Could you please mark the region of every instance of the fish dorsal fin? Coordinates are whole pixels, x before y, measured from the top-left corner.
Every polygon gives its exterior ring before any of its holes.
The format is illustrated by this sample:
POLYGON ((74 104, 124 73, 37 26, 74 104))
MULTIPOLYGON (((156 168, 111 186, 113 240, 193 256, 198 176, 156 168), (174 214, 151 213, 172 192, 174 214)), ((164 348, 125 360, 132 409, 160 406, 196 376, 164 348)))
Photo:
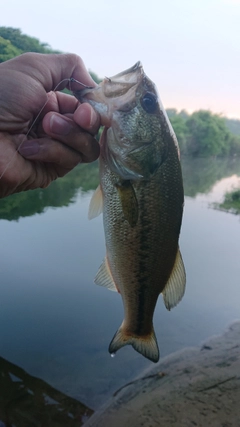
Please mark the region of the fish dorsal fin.
POLYGON ((169 310, 177 305, 184 295, 186 282, 186 275, 184 266, 181 254, 179 249, 178 249, 176 257, 174 266, 170 277, 162 293, 165 306, 169 310))
POLYGON ((127 220, 131 227, 133 227, 137 224, 138 218, 138 203, 134 189, 130 181, 129 180, 125 181, 124 181, 116 186, 120 197, 124 218, 127 220))
POLYGON ((88 217, 90 220, 98 216, 102 213, 103 209, 103 196, 101 188, 101 186, 99 185, 93 194, 90 202, 88 214, 88 217))
POLYGON ((95 277, 94 282, 98 285, 103 286, 113 291, 118 291, 114 282, 108 263, 107 258, 105 257, 95 277))

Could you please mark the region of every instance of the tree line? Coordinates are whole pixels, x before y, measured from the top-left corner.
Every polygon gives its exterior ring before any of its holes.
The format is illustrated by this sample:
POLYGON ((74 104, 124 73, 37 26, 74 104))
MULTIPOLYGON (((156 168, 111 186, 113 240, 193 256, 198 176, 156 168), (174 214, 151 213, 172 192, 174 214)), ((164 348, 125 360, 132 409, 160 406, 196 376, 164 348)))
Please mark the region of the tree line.
MULTIPOLYGON (((175 109, 166 109, 179 143, 181 154, 193 157, 198 157, 203 156, 208 157, 212 156, 216 157, 227 156, 240 156, 240 120, 231 120, 215 114, 206 110, 202 110, 189 114, 184 110, 179 112, 175 109)), ((22 33, 20 29, 8 27, 0 27, 0 63, 26 52, 49 53, 62 53, 53 49, 46 43, 42 43, 36 38, 31 37, 22 33)), ((98 84, 102 80, 93 72, 89 73, 98 84)))
POLYGON ((13 28, 9 27, 0 27, 0 63, 26 52, 49 53, 60 53, 60 51, 53 50, 47 43, 42 43, 36 38, 28 36, 22 33, 20 29, 13 28))
POLYGON ((192 157, 207 157, 212 156, 216 157, 240 155, 240 120, 232 120, 213 113, 207 110, 202 110, 189 114, 184 110, 179 112, 175 109, 167 109, 167 113, 177 137, 182 155, 189 155, 192 157), (234 128, 234 134, 231 129, 234 128))

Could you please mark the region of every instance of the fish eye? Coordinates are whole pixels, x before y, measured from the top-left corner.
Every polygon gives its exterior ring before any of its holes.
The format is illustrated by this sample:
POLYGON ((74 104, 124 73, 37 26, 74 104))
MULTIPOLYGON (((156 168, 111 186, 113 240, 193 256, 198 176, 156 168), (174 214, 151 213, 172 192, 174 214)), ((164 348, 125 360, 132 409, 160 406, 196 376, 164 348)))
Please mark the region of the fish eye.
POLYGON ((144 110, 148 113, 153 113, 156 111, 157 103, 157 99, 155 95, 152 93, 148 92, 142 97, 141 102, 141 104, 144 110))

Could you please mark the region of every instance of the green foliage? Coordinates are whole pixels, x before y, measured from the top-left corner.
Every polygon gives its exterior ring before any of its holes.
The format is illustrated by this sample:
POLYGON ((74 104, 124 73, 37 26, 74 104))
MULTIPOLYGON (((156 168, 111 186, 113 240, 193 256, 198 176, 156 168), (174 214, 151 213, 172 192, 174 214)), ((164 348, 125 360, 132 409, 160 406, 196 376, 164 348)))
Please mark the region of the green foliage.
POLYGON ((170 109, 166 109, 167 114, 170 120, 173 118, 171 117, 174 117, 178 115, 177 109, 173 108, 168 108, 170 109))
POLYGON ((235 135, 239 135, 240 137, 240 120, 234 119, 230 119, 226 118, 224 119, 226 124, 226 125, 231 132, 232 133, 235 135))
POLYGON ((230 138, 229 145, 229 155, 232 156, 240 156, 240 137, 232 134, 230 138))
POLYGON ((179 116, 180 117, 185 120, 189 117, 189 114, 184 110, 182 110, 178 113, 177 109, 173 108, 169 108, 171 109, 166 109, 167 114, 170 119, 173 117, 179 116))
POLYGON ((186 124, 188 129, 187 142, 187 150, 191 155, 196 156, 215 156, 228 154, 229 148, 230 133, 226 127, 224 119, 207 111, 199 111, 192 114, 191 117, 187 119, 186 124))
POLYGON ((240 189, 237 189, 233 191, 225 194, 225 196, 224 201, 220 204, 216 207, 220 209, 238 215, 240 214, 240 189))
POLYGON ((211 157, 231 155, 231 156, 240 155, 240 136, 232 134, 227 125, 226 119, 209 111, 201 110, 189 115, 184 110, 179 113, 174 109, 169 109, 167 112, 177 137, 179 144, 181 153, 184 155, 189 155, 193 157, 211 157))
MULTIPOLYGON (((51 53, 61 53, 60 51, 54 50, 46 43, 42 43, 36 38, 28 36, 22 33, 20 29, 13 28, 9 27, 0 27, 0 63, 13 58, 23 53, 29 52, 44 53, 44 54, 51 53)), ((90 71, 90 74, 96 83, 100 83, 102 79, 99 78, 96 73, 90 71)))
POLYGON ((176 134, 178 141, 181 154, 187 154, 186 139, 187 130, 186 121, 181 116, 176 114, 171 117, 170 118, 171 123, 176 134))
POLYGON ((3 62, 12 58, 22 53, 21 50, 20 50, 11 43, 11 41, 4 39, 1 35, 0 38, 0 62, 3 62))
POLYGON ((12 58, 22 53, 26 52, 49 53, 60 53, 59 51, 55 51, 50 48, 50 46, 45 43, 41 43, 37 38, 30 37, 26 35, 22 34, 21 30, 9 27, 0 27, 0 62, 2 62, 12 58))
POLYGON ((95 72, 91 71, 89 71, 89 73, 94 81, 98 84, 102 81, 102 79, 98 77, 98 76, 95 72))

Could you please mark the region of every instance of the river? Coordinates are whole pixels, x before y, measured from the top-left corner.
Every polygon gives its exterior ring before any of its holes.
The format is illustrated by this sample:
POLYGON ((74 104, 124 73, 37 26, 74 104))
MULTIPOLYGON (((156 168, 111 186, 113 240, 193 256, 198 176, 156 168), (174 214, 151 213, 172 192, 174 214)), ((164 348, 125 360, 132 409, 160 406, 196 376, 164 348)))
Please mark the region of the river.
MULTIPOLYGON (((65 178, 54 183, 47 189, 18 194, 0 201, 0 266, 1 288, 0 307, 0 355, 4 358, 26 370, 30 375, 39 377, 57 389, 96 410, 114 392, 151 364, 129 346, 120 350, 114 359, 108 354, 108 346, 123 317, 122 301, 120 295, 93 284, 94 276, 105 254, 104 238, 101 216, 89 222, 87 218, 89 201, 98 181, 96 165, 79 167, 65 178)), ((170 312, 166 310, 160 296, 154 315, 154 326, 162 357, 184 347, 196 345, 211 335, 221 333, 226 326, 240 316, 240 223, 239 216, 218 209, 216 204, 222 201, 225 193, 240 184, 240 160, 197 159, 193 161, 182 159, 185 193, 185 204, 180 246, 187 273, 186 293, 180 304, 170 312)))

